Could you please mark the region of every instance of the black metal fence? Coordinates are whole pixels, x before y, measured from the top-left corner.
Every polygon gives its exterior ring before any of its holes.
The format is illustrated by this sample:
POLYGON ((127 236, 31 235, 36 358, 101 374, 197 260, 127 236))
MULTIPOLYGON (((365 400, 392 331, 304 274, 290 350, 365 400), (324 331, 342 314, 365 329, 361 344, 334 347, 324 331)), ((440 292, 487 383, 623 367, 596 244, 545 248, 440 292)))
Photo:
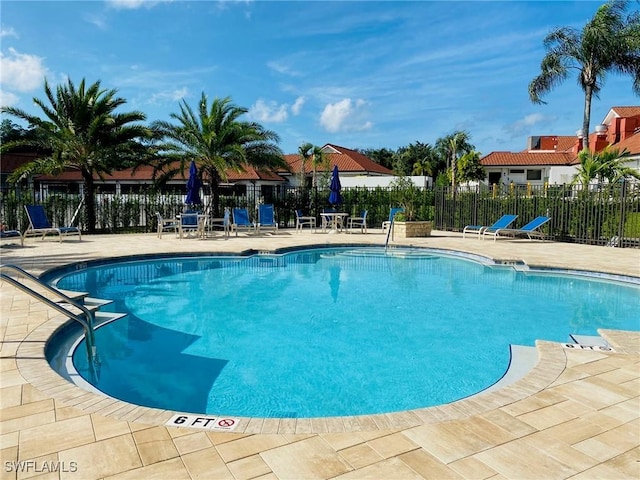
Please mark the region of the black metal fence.
MULTIPOLYGON (((416 220, 434 220, 434 228, 438 230, 461 231, 465 225, 490 225, 504 213, 518 214, 515 228, 523 225, 538 215, 550 216, 551 220, 543 229, 552 240, 567 242, 640 248, 640 183, 625 182, 614 185, 595 186, 585 190, 580 186, 559 185, 549 186, 517 186, 458 188, 454 194, 449 187, 438 187, 433 190, 421 188, 414 189, 410 195, 395 188, 367 188, 363 187, 343 188, 341 210, 357 217, 363 210, 367 210, 367 222, 370 227, 379 227, 388 217, 390 208, 401 205, 409 199, 413 204, 416 220)), ((96 232, 104 233, 153 232, 157 226, 156 211, 166 218, 173 217, 184 210, 184 194, 157 193, 151 190, 125 194, 103 193, 96 194, 96 232)), ((294 226, 296 209, 318 217, 323 208, 330 207, 328 189, 288 188, 262 189, 250 186, 242 193, 221 196, 217 211, 227 207, 245 207, 255 214, 259 203, 269 203, 274 205, 277 220, 282 228, 294 226)), ((27 229, 28 221, 23 206, 36 203, 43 205, 52 223, 59 226, 74 225, 86 230, 86 211, 78 194, 56 193, 37 199, 32 191, 7 191, 0 193, 0 219, 8 228, 27 229)), ((203 200, 206 208, 213 209, 210 205, 211 197, 206 195, 203 200)))
POLYGON ((434 228, 442 230, 461 231, 465 225, 490 225, 503 214, 518 214, 514 227, 520 227, 539 215, 551 217, 551 221, 542 228, 548 237, 556 241, 624 247, 640 247, 640 182, 624 182, 619 184, 590 186, 587 190, 579 185, 527 186, 521 187, 505 186, 501 188, 481 186, 468 189, 458 189, 454 196, 449 188, 442 188, 436 191, 435 200, 436 217, 434 228))

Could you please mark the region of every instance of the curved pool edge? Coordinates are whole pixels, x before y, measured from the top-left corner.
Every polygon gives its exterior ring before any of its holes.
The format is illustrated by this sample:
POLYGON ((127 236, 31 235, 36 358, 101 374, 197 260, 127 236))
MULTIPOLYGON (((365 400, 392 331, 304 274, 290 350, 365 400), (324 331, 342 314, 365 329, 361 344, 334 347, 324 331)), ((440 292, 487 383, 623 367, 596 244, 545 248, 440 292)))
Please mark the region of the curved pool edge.
MULTIPOLYGON (((567 367, 567 358, 561 343, 537 340, 535 345, 540 359, 533 369, 513 383, 492 391, 485 390, 471 396, 448 404, 398 412, 371 415, 316 418, 281 418, 235 417, 240 421, 232 433, 259 434, 289 433, 293 434, 350 432, 409 428, 441 421, 463 419, 508 405, 528 397, 552 385, 567 367)), ((16 357, 16 363, 19 371, 27 382, 66 406, 77 408, 86 413, 95 413, 118 420, 167 427, 167 422, 175 415, 183 412, 165 410, 132 404, 101 394, 87 391, 66 380, 51 368, 45 356, 46 344, 69 320, 61 315, 40 325, 21 342, 16 357)), ((233 255, 242 256, 257 254, 284 254, 292 251, 328 246, 321 244, 314 244, 276 249, 271 251, 248 249, 241 252, 171 252, 103 257, 99 259, 70 263, 47 270, 41 274, 42 278, 64 271, 74 271, 85 266, 130 260, 171 256, 233 255)), ((438 248, 407 245, 406 248, 424 248, 466 257, 500 267, 528 266, 524 261, 511 258, 492 257, 483 253, 473 252, 451 248, 438 248)), ((640 277, 618 273, 607 273, 583 269, 562 268, 540 265, 542 271, 556 270, 560 273, 591 274, 611 280, 629 280, 633 283, 640 283, 640 277)), ((611 340, 610 335, 639 336, 640 332, 632 332, 603 330, 602 336, 615 348, 617 342, 611 340)), ((331 247, 377 247, 381 245, 345 243, 331 245, 331 247)), ((617 353, 637 353, 632 351, 616 348, 617 353)))
MULTIPOLYGON (((232 433, 247 434, 289 433, 294 434, 335 433, 409 428, 440 421, 462 419, 508 405, 542 390, 552 384, 565 369, 567 361, 565 351, 560 343, 537 340, 538 361, 534 368, 515 382, 493 391, 485 391, 448 404, 405 411, 370 415, 317 418, 279 418, 233 417, 239 421, 232 433)), ((36 328, 23 340, 18 348, 16 358, 17 368, 26 381, 45 394, 64 405, 78 409, 86 413, 97 414, 123 421, 160 426, 166 426, 171 418, 184 412, 165 410, 132 404, 101 394, 87 391, 63 378, 50 366, 45 356, 46 345, 59 329, 68 324, 69 320, 61 315, 55 317, 36 328)), ((212 418, 217 415, 205 415, 212 418)))

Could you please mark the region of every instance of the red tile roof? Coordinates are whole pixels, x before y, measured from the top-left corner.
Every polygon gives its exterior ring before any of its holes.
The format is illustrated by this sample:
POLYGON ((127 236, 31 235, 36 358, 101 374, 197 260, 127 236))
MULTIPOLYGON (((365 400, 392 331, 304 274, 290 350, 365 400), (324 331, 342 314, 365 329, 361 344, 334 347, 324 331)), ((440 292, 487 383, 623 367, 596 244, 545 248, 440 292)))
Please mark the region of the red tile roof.
POLYGON ((544 165, 572 165, 578 163, 577 157, 573 154, 565 153, 536 153, 520 152, 516 153, 510 152, 493 152, 484 157, 480 161, 483 166, 521 166, 544 165))
POLYGON ((626 118, 631 117, 640 116, 640 106, 617 106, 609 109, 614 112, 618 117, 626 118))
POLYGON ((621 141, 617 143, 612 145, 610 148, 617 149, 621 152, 626 149, 629 154, 636 154, 634 155, 640 154, 640 133, 636 133, 636 134, 621 141))
MULTIPOLYGON (((336 165, 341 173, 352 173, 356 174, 371 173, 386 175, 392 175, 392 171, 372 160, 359 152, 339 146, 330 144, 326 144, 323 148, 333 150, 339 153, 324 153, 325 157, 328 161, 329 171, 336 165)), ((299 154, 289 154, 284 157, 290 167, 292 172, 300 172, 302 161, 299 154)), ((310 159, 305 162, 305 170, 307 173, 313 170, 312 163, 310 159)), ((316 171, 324 171, 324 167, 320 165, 316 167, 316 171)))

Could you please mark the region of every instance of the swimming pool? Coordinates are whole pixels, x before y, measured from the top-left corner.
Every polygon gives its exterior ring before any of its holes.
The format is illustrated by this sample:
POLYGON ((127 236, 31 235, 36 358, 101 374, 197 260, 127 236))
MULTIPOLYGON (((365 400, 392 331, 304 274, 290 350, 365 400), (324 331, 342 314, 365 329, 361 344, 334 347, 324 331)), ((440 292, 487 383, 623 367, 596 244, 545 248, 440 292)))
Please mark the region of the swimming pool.
MULTIPOLYGON (((107 264, 88 268, 63 276, 57 283, 60 288, 89 291, 93 297, 116 299, 115 310, 127 312, 129 316, 100 328, 95 334, 102 365, 96 386, 109 395, 140 405, 190 412, 263 417, 315 417, 391 412, 447 403, 478 392, 496 382, 509 366, 509 344, 533 345, 536 339, 566 342, 570 334, 595 335, 597 328, 640 330, 636 309, 639 286, 548 273, 533 273, 481 263, 481 258, 424 250, 400 250, 385 256, 380 248, 300 250, 283 255, 171 258, 107 264)), ((73 357, 77 369, 82 373, 88 369, 82 346, 73 357)))

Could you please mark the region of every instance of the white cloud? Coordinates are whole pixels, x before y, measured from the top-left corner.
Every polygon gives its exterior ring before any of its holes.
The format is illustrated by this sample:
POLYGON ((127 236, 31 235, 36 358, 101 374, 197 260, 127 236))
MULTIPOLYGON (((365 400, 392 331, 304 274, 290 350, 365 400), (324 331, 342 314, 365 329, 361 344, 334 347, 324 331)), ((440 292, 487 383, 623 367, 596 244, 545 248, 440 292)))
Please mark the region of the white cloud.
POLYGON ((170 0, 107 0, 107 4, 116 9, 123 10, 133 10, 142 8, 146 8, 148 9, 152 8, 163 1, 172 1, 170 0))
POLYGON ((278 73, 294 77, 299 77, 303 75, 282 62, 272 61, 267 63, 268 68, 278 73))
POLYGON ((296 116, 300 113, 303 106, 305 102, 305 97, 301 96, 297 98, 296 99, 291 109, 292 114, 296 116))
POLYGON ((278 123, 283 122, 288 119, 288 111, 289 107, 288 104, 283 104, 279 105, 273 101, 269 102, 259 99, 249 110, 249 116, 259 122, 274 122, 278 123))
POLYGON ((18 103, 19 98, 14 94, 13 93, 2 90, 0 90, 0 106, 5 107, 12 106, 18 103))
POLYGON ((11 90, 16 90, 22 92, 30 91, 42 86, 47 70, 43 63, 43 59, 34 55, 24 54, 18 53, 14 48, 9 48, 8 54, 0 53, 0 85, 11 90))
POLYGON ((504 130, 509 134, 511 138, 521 137, 530 133, 535 126, 545 123, 551 123, 552 118, 539 113, 533 113, 504 126, 504 130))
POLYGON ((159 103, 167 101, 179 101, 186 97, 189 93, 188 87, 181 87, 183 88, 171 90, 159 92, 152 95, 149 100, 149 103, 159 103))
POLYGON ((363 108, 366 104, 366 100, 358 99, 353 102, 350 98, 346 98, 338 102, 326 105, 320 117, 320 124, 329 132, 334 133, 340 131, 357 131, 370 129, 373 125, 372 121, 364 120, 365 113, 363 108))
POLYGON ((18 35, 14 28, 8 27, 9 28, 4 27, 0 27, 0 38, 9 37, 13 37, 18 38, 18 35))

